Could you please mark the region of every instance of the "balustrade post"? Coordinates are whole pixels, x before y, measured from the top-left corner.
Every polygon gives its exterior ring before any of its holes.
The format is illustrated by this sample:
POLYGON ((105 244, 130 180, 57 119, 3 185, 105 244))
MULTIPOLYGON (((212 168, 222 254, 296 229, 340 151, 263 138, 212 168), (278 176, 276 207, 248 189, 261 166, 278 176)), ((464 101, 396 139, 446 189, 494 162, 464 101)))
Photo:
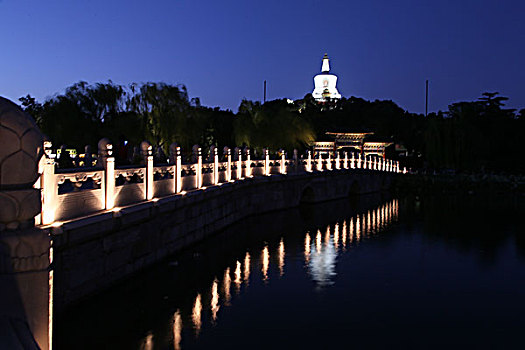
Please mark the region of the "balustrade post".
POLYGON ((368 161, 368 168, 369 170, 373 170, 372 159, 372 157, 370 157, 368 161))
POLYGON ((115 205, 115 159, 112 155, 108 148, 108 153, 109 157, 106 158, 105 175, 105 209, 108 210, 113 209, 115 205))
POLYGON ((308 172, 312 172, 312 157, 311 152, 309 149, 307 152, 307 160, 306 171, 308 172))
POLYGON ((176 147, 176 163, 174 171, 175 192, 176 193, 180 193, 182 190, 182 175, 181 177, 182 171, 182 164, 181 151, 180 147, 176 147))
POLYGON ((246 173, 245 171, 246 177, 252 177, 251 166, 251 161, 250 150, 247 148, 245 148, 246 160, 246 173))
POLYGON ((363 155, 359 154, 358 161, 357 160, 358 168, 362 168, 362 156, 363 155))
POLYGON ((281 154, 280 169, 280 173, 283 174, 287 173, 286 172, 285 157, 285 151, 282 149, 280 150, 281 154))
POLYGON ((216 147, 214 147, 213 150, 214 163, 213 170, 213 181, 214 185, 217 185, 219 182, 219 178, 218 159, 218 151, 216 147))
POLYGON ((237 179, 241 179, 242 177, 242 152, 240 148, 236 148, 235 150, 237 155, 237 160, 236 162, 237 166, 236 173, 236 177, 237 179))
POLYGON ((346 151, 345 154, 343 165, 344 169, 348 169, 348 154, 346 151))
POLYGON ((47 225, 52 224, 55 220, 55 215, 56 209, 58 202, 58 184, 56 180, 55 171, 55 163, 54 159, 46 157, 43 164, 43 171, 41 177, 42 199, 42 211, 41 216, 43 225, 47 225))
POLYGON ((377 170, 377 161, 376 157, 374 157, 373 164, 373 170, 377 170))
POLYGON ((356 153, 352 152, 351 164, 351 168, 354 169, 355 169, 356 165, 355 167, 355 154, 356 153))
POLYGON ((146 200, 151 200, 153 197, 154 188, 153 177, 154 168, 153 161, 152 148, 151 144, 148 148, 148 155, 146 161, 146 176, 144 180, 145 180, 146 188, 146 200))
POLYGON ((196 188, 199 189, 202 187, 203 180, 202 167, 202 149, 199 147, 197 147, 197 155, 196 174, 196 188))
POLYGON ((264 158, 265 156, 264 165, 264 175, 268 176, 270 175, 269 162, 269 153, 268 149, 265 148, 264 151, 264 158))
POLYGON ((332 167, 331 154, 332 153, 328 152, 327 167, 326 165, 327 169, 328 170, 332 170, 332 167))
POLYGON ((321 152, 318 152, 317 170, 320 171, 322 171, 322 163, 321 152))
POLYGON ((231 160, 231 151, 228 147, 227 150, 227 162, 226 177, 226 181, 228 181, 228 182, 232 180, 232 176, 231 167, 232 167, 231 160))
POLYGON ((340 162, 340 155, 339 151, 336 151, 337 156, 336 157, 335 167, 337 170, 341 169, 340 162))

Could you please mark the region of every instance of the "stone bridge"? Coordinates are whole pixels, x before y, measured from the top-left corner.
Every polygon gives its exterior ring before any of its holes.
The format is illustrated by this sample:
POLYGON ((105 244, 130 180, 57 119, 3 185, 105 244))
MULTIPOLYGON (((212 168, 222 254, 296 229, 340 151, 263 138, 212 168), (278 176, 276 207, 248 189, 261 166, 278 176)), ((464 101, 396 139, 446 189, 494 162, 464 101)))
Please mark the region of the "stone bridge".
POLYGON ((388 189, 394 177, 401 173, 398 162, 375 157, 363 159, 360 154, 337 153, 336 158, 313 158, 310 152, 301 157, 296 152, 288 158, 283 150, 272 160, 267 149, 259 159, 252 159, 248 149, 223 149, 223 161, 219 162, 218 149, 212 148, 205 160, 198 145, 193 150, 194 162, 183 165, 180 148, 172 145, 168 164, 154 164, 151 145, 144 141, 141 146, 142 166, 115 167, 110 140, 101 139, 96 167, 90 161, 87 167, 57 170, 48 143, 44 144, 43 139, 32 119, 11 102, 0 98, 0 279, 2 283, 0 326, 10 329, 6 336, 0 335, 0 346, 31 348, 49 348, 52 343, 52 312, 98 291, 248 216, 308 204, 388 189))

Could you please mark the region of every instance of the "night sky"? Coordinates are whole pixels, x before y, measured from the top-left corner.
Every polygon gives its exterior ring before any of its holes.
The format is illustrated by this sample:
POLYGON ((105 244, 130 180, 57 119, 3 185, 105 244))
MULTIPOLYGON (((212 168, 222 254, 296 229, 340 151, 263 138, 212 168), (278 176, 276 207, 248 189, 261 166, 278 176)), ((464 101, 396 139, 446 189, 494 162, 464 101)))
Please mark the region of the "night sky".
POLYGON ((313 90, 313 76, 320 71, 322 55, 326 52, 330 56, 332 72, 339 76, 338 88, 343 97, 356 96, 368 99, 390 99, 412 112, 424 112, 426 78, 430 81, 429 111, 444 110, 452 102, 477 99, 484 91, 498 91, 509 98, 508 107, 525 108, 525 1, 453 0, 376 1, 266 0, 152 0, 148 1, 112 0, 0 0, 0 95, 15 100, 29 93, 41 101, 63 91, 68 86, 80 80, 92 83, 110 80, 119 84, 153 81, 187 85, 190 97, 200 97, 203 105, 218 106, 236 111, 241 99, 262 100, 264 79, 268 81, 268 98, 300 98, 313 90))

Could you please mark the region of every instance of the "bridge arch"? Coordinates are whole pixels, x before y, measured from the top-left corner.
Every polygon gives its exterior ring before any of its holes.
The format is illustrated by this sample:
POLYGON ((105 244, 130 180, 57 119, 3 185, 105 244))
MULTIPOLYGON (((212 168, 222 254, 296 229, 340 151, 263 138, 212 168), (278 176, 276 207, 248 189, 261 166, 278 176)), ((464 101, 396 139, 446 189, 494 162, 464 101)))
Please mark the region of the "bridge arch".
POLYGON ((315 193, 312 187, 308 185, 302 190, 302 191, 299 202, 301 204, 307 204, 314 203, 315 201, 315 193))
POLYGON ((348 196, 352 196, 360 194, 361 190, 361 188, 359 182, 356 180, 354 180, 350 186, 349 190, 348 191, 348 196))

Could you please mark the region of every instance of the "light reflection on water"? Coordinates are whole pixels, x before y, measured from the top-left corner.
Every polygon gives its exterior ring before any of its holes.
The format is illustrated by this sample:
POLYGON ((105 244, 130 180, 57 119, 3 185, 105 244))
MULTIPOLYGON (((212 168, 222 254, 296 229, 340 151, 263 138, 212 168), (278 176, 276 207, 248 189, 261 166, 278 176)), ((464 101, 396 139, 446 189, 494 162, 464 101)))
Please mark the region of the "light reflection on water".
POLYGON ((182 324, 182 320, 180 312, 180 310, 176 309, 178 310, 174 313, 173 320, 173 346, 174 350, 179 350, 181 349, 180 344, 181 340, 182 324))
POLYGON ((392 343, 401 348, 421 348, 425 341, 443 336, 440 346, 461 339, 470 342, 482 333, 476 344, 502 348, 513 348, 500 343, 503 337, 515 340, 525 321, 522 295, 525 290, 525 236, 520 219, 521 206, 507 206, 508 196, 494 203, 484 197, 426 197, 420 201, 410 197, 381 203, 381 198, 371 196, 357 201, 347 200, 254 217, 226 230, 150 269, 109 293, 73 309, 57 323, 53 339, 60 342, 54 349, 88 348, 139 349, 282 348, 338 348, 339 342, 358 348, 389 348, 392 343), (86 334, 97 335, 79 343, 86 334), (500 332, 490 332, 501 325, 500 332), (407 329, 418 330, 405 335, 407 329))
MULTIPOLYGON (((346 247, 357 243, 361 240, 383 230, 397 220, 397 200, 393 200, 363 214, 358 214, 348 219, 348 226, 346 219, 318 230, 313 242, 309 231, 304 233, 304 262, 307 273, 315 285, 315 290, 321 290, 335 284, 337 275, 336 268, 339 246, 346 247)), ((252 272, 250 252, 246 252, 242 263, 238 259, 234 263, 234 282, 236 294, 239 294, 243 283, 248 286, 252 272)), ((209 305, 210 325, 215 325, 220 321, 219 312, 221 307, 218 287, 220 282, 215 277, 211 286, 211 300, 209 305)), ((197 294, 193 305, 191 317, 192 327, 195 331, 195 335, 198 336, 203 326, 203 305, 201 299, 201 294, 197 294)), ((260 269, 261 282, 268 284, 272 267, 271 263, 269 245, 265 244, 260 253, 261 264, 260 269)), ((174 349, 180 349, 182 333, 182 318, 178 309, 174 316, 173 337, 174 349)), ((222 284, 225 306, 229 306, 232 297, 230 290, 232 282, 230 274, 230 266, 224 269, 222 284)), ((285 243, 282 236, 277 247, 277 269, 279 276, 283 276, 286 262, 285 243)), ((152 337, 145 339, 146 344, 152 343, 152 337)))

